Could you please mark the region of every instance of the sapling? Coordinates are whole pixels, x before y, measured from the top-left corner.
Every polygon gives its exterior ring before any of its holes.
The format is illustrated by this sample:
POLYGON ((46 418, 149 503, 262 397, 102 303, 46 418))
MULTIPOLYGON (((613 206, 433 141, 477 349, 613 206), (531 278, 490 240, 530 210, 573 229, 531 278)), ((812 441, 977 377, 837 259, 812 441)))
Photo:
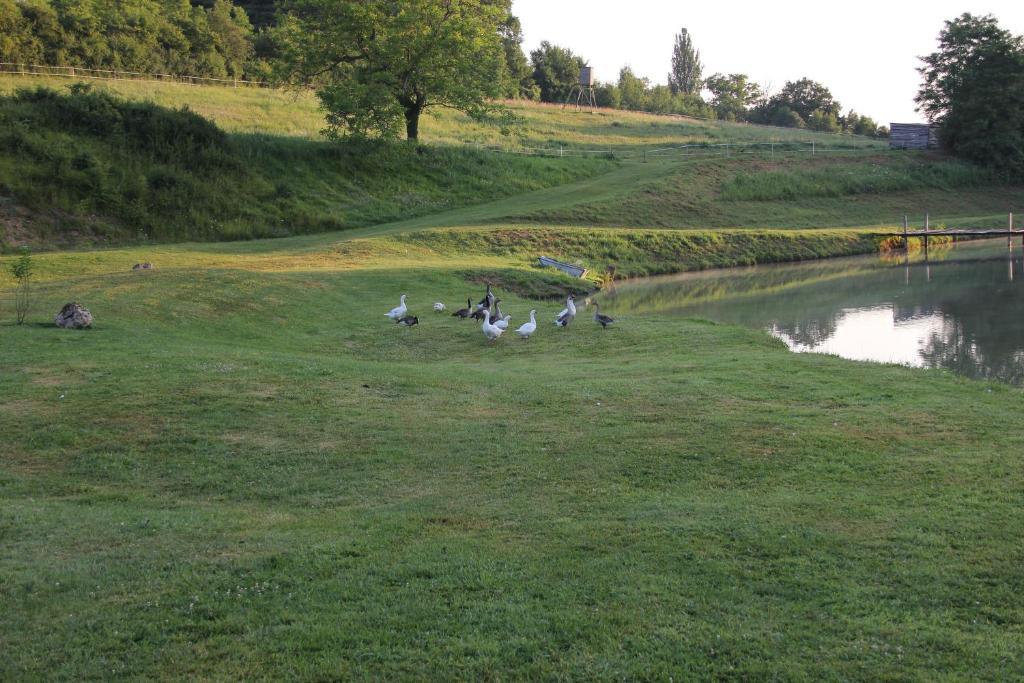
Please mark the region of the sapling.
POLYGON ((17 325, 23 324, 30 306, 30 300, 31 289, 30 285, 33 272, 33 267, 30 250, 25 246, 21 251, 21 255, 11 265, 11 272, 17 282, 15 294, 15 302, 17 325))

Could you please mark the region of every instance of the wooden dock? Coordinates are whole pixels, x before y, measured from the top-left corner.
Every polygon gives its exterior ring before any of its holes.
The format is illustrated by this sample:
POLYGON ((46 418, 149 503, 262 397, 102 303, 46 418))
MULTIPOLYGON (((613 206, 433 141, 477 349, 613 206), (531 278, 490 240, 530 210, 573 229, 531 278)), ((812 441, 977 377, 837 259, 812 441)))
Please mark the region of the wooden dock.
POLYGON ((1008 245, 1012 247, 1014 235, 1020 235, 1024 247, 1024 228, 1015 228, 1013 215, 1011 212, 1008 216, 1007 228, 948 228, 931 229, 929 225, 929 215, 925 214, 924 229, 909 229, 908 217, 904 216, 902 230, 880 231, 874 234, 882 236, 888 236, 903 237, 905 246, 909 237, 923 238, 924 247, 927 251, 929 238, 943 236, 981 237, 1006 236, 1008 245))

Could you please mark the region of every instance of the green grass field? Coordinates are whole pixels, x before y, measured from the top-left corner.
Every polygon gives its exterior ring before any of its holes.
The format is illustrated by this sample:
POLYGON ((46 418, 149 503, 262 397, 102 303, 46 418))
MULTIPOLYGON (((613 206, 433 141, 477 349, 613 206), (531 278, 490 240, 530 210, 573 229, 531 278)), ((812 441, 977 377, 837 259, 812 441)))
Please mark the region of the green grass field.
MULTIPOLYGON (((532 266, 540 252, 579 261, 599 275, 614 266, 618 276, 873 251, 880 242, 865 226, 895 222, 914 198, 933 207, 933 220, 989 221, 1021 193, 944 158, 884 155, 870 149, 843 157, 622 161, 551 160, 551 182, 336 232, 237 242, 147 243, 35 254, 34 306, 24 326, 13 325, 11 256, 0 256, 0 651, 0 679, 177 679, 1014 680, 1024 659, 1024 436, 1013 426, 1023 407, 1020 388, 925 371, 790 352, 763 333, 698 320, 630 315, 603 331, 583 311, 567 330, 551 324, 564 292, 594 287, 532 266), (430 311, 438 299, 453 309, 483 296, 482 280, 495 282, 514 329, 536 307, 538 334, 486 343, 477 324, 430 311), (71 299, 84 303, 97 319, 91 331, 58 331, 52 315, 71 299), (383 317, 404 292, 421 325, 402 329, 383 317), (142 260, 156 265, 152 272, 130 272, 142 260)), ((561 117, 566 138, 597 148, 609 133, 573 132, 576 118, 561 117)), ((324 145, 279 131, 272 145, 324 145)), ((258 162, 288 175, 290 163, 269 154, 258 162)), ((358 187, 392 188, 385 179, 352 177, 358 187)), ((325 207, 346 203, 324 183, 325 207)))

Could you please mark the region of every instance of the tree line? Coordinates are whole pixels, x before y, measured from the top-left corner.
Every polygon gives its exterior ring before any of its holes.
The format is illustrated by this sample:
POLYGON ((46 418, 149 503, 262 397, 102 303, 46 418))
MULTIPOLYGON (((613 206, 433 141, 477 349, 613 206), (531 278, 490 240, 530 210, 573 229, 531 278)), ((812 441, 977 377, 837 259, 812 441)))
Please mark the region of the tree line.
POLYGON ((245 11, 228 0, 215 0, 202 4, 193 4, 186 0, 0 0, 0 61, 27 64, 163 73, 220 78, 240 78, 267 73, 267 65, 256 58, 253 28, 245 11))

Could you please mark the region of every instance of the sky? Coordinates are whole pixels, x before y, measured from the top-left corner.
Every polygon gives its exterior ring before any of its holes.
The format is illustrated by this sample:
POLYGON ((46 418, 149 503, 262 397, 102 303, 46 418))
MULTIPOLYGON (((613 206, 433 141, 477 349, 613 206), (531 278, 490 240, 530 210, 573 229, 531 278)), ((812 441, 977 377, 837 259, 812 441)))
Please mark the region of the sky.
POLYGON ((807 76, 826 85, 845 110, 853 109, 882 123, 924 121, 912 101, 920 84, 919 57, 935 50, 944 21, 966 12, 995 15, 1003 28, 1024 35, 1024 1, 991 0, 987 2, 939 0, 920 2, 864 0, 841 4, 802 1, 754 2, 632 0, 625 2, 566 0, 513 0, 513 13, 521 19, 526 55, 544 40, 566 47, 589 61, 600 81, 616 81, 621 66, 629 65, 637 75, 649 77, 653 83, 666 83, 675 35, 685 26, 701 54, 705 77, 714 73, 746 73, 771 92, 778 92, 786 82, 807 76))

